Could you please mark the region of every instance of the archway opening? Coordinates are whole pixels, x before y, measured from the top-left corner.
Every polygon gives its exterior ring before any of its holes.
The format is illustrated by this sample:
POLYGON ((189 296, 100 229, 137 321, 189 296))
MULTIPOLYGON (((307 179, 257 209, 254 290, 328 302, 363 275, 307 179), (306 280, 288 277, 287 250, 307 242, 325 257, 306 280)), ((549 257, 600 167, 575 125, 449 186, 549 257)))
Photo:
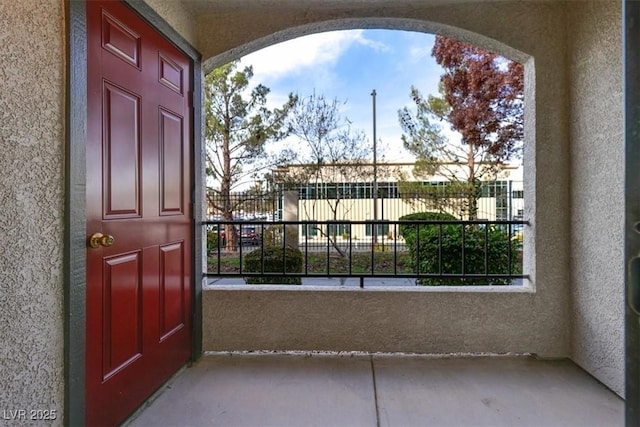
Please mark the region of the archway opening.
MULTIPOLYGON (((296 30, 307 35, 309 28, 289 30, 243 46, 241 52, 254 52, 231 63, 234 75, 265 80, 275 75, 298 74, 306 67, 307 94, 294 85, 284 90, 279 86, 275 98, 283 102, 289 90, 290 97, 284 104, 273 103, 272 117, 290 107, 291 116, 282 122, 279 144, 302 156, 261 164, 265 171, 228 166, 226 188, 221 191, 224 163, 218 150, 216 166, 211 151, 206 152, 207 173, 218 172, 217 189, 210 185, 207 195, 224 194, 223 199, 208 198, 209 251, 216 255, 210 260, 209 272, 219 276, 230 271, 244 273, 243 256, 276 242, 303 250, 302 272, 306 275, 317 273, 313 264, 322 264, 321 274, 334 277, 353 273, 353 258, 346 253, 364 252, 367 266, 356 262, 356 270, 374 276, 380 274, 396 277, 412 271, 421 274, 418 242, 407 242, 404 234, 411 233, 402 219, 484 221, 476 224, 458 224, 453 232, 458 234, 458 266, 448 273, 491 275, 489 254, 495 228, 504 231, 496 250, 508 253, 505 269, 518 280, 482 280, 457 277, 450 284, 522 284, 525 219, 525 184, 526 121, 532 122, 531 113, 524 114, 526 93, 534 89, 525 83, 524 68, 532 66, 530 61, 519 69, 520 95, 509 95, 510 86, 504 76, 516 62, 465 42, 458 44, 477 68, 492 63, 494 75, 477 79, 483 83, 501 74, 503 92, 492 99, 475 100, 484 105, 498 105, 496 98, 512 96, 508 112, 491 110, 492 115, 501 114, 500 123, 492 122, 475 132, 484 133, 484 142, 472 146, 462 123, 453 123, 450 113, 455 88, 446 88, 445 77, 454 80, 455 66, 435 68, 424 94, 410 83, 415 77, 408 77, 398 70, 415 71, 420 66, 406 67, 397 59, 395 78, 385 77, 383 68, 353 52, 344 55, 346 66, 366 65, 356 71, 360 83, 366 84, 368 74, 383 79, 385 87, 404 97, 404 102, 379 102, 381 80, 367 88, 342 82, 339 78, 318 78, 319 71, 327 76, 330 72, 313 66, 313 59, 338 62, 340 48, 328 49, 332 42, 339 46, 341 41, 388 53, 400 46, 406 49, 403 60, 411 60, 420 55, 429 57, 434 64, 437 57, 434 41, 439 40, 441 64, 447 60, 442 50, 448 37, 416 32, 416 28, 433 29, 433 25, 422 22, 399 20, 388 26, 393 30, 345 30, 302 37, 259 51, 255 49, 286 37, 295 37, 296 30), (324 83, 353 101, 353 88, 368 101, 346 106, 347 111, 359 118, 342 117, 338 107, 346 105, 343 100, 316 92, 316 86, 324 83), (479 228, 482 271, 474 271, 464 257, 472 252, 467 245, 479 228), (230 199, 229 172, 240 171, 254 178, 248 184, 239 179, 234 182, 245 188, 230 199), (296 215, 285 218, 285 199, 282 192, 287 190, 297 192, 296 215), (416 46, 395 42, 388 34, 431 40, 416 46), (338 131, 333 139, 326 131, 328 122, 318 123, 318 116, 332 108, 333 120, 329 127, 338 131), (385 264, 385 252, 394 254, 388 271, 375 273, 375 264, 385 264), (500 150, 496 147, 506 128, 515 129, 500 150), (321 262, 309 262, 309 248, 325 255, 321 262), (279 224, 279 228, 258 220, 295 221, 299 224, 279 224), (425 134, 435 130, 438 134, 425 150, 425 134), (224 251, 237 253, 232 262, 226 264, 221 256, 224 251), (247 212, 248 204, 254 209, 261 204, 256 199, 268 200, 270 207, 262 205, 256 212, 247 212), (445 214, 451 217, 414 216, 423 212, 445 214), (330 259, 334 253, 347 261, 342 265, 330 259), (301 45, 306 55, 295 55, 295 44, 301 45), (490 60, 477 59, 485 51, 492 56, 490 60), (279 55, 278 50, 289 53, 289 61, 279 55), (253 66, 249 75, 242 67, 248 64, 253 66), (406 90, 398 89, 399 81, 405 81, 406 90), (242 248, 246 240, 250 240, 252 248, 242 248), (322 42, 310 42, 305 45, 303 39, 315 39, 322 42), (436 144, 441 145, 435 155, 433 149, 436 144), (451 143, 443 148, 442 141, 451 143)), ((479 43, 521 60, 523 55, 493 41, 466 32, 440 28, 441 32, 479 43)), ((438 269, 427 274, 443 274, 443 224, 436 224, 438 257, 430 262, 438 269)), ((230 55, 226 54, 205 62, 205 71, 230 55)), ((477 93, 486 93, 493 87, 487 82, 477 93)), ((419 241, 425 224, 415 224, 419 241)), ((263 258, 257 275, 265 273, 263 258)), ((338 29, 346 24, 337 20, 333 25, 338 29)), ((471 96, 459 103, 468 103, 471 96)))

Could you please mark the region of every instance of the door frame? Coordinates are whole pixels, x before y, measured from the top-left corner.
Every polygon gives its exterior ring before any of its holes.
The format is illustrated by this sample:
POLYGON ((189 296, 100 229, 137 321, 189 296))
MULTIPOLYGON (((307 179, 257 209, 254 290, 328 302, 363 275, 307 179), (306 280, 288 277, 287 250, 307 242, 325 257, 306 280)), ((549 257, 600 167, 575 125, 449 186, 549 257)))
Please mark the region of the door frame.
POLYGON ((631 261, 640 255, 640 196, 640 174, 638 170, 639 164, 636 153, 640 153, 640 82, 637 77, 640 66, 640 10, 640 2, 625 0, 623 4, 623 53, 624 75, 625 143, 625 259, 626 266, 625 283, 625 413, 626 425, 638 425, 640 420, 640 317, 631 306, 632 295, 637 293, 640 282, 640 277, 633 277, 631 261))
MULTIPOLYGON (((64 385, 64 425, 85 425, 85 361, 86 307, 86 253, 87 247, 86 204, 87 61, 86 1, 65 0, 66 32, 66 56, 65 193, 64 278, 64 385)), ((192 106, 192 182, 191 193, 194 226, 192 232, 192 362, 202 354, 202 274, 203 269, 202 236, 203 189, 202 164, 202 89, 201 54, 160 16, 142 0, 121 0, 192 60, 193 101, 192 106)))

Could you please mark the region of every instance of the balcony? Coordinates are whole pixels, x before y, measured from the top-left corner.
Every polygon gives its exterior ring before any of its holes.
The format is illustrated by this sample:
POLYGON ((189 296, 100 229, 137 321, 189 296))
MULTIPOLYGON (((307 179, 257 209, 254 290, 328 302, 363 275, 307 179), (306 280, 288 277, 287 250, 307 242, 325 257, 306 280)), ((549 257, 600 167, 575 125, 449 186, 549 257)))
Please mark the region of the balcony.
POLYGON ((539 360, 530 356, 433 356, 400 354, 328 353, 211 353, 178 374, 129 420, 128 427, 167 425, 198 426, 534 426, 620 426, 624 424, 624 401, 569 360, 539 360))
POLYGON ((523 229, 528 223, 522 220, 502 221, 472 220, 447 220, 351 221, 206 221, 208 262, 207 270, 208 284, 229 285, 248 283, 297 284, 332 284, 365 286, 365 282, 375 285, 396 286, 430 285, 435 286, 494 285, 521 285, 528 275, 523 274, 522 257, 523 229), (362 239, 354 237, 354 229, 381 230, 362 239), (310 229, 315 232, 313 238, 308 237, 310 229))

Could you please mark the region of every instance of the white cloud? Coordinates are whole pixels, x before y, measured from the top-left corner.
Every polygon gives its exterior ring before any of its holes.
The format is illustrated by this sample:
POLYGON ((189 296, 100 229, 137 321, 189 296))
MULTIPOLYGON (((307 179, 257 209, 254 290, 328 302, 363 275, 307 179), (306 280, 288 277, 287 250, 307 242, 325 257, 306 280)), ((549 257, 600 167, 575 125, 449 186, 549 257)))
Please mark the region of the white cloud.
POLYGON ((353 30, 349 31, 339 31, 315 34, 301 37, 265 48, 243 57, 240 66, 253 65, 255 81, 264 82, 272 82, 282 78, 300 74, 312 70, 333 66, 347 49, 355 44, 366 46, 378 51, 387 51, 389 47, 364 37, 363 30, 353 30))
POLYGON ((412 62, 417 62, 424 59, 424 58, 428 58, 431 54, 432 46, 416 45, 418 46, 412 46, 409 51, 410 58, 412 62))
POLYGON ((376 51, 381 52, 391 52, 393 49, 389 46, 381 42, 376 41, 368 39, 362 36, 362 33, 360 33, 360 37, 357 40, 358 43, 364 46, 370 47, 371 48, 376 51))
MULTIPOLYGON (((372 142, 372 105, 371 90, 375 88, 378 94, 376 122, 379 156, 387 161, 409 161, 413 158, 402 146, 401 138, 402 132, 398 120, 397 111, 405 105, 415 108, 409 96, 410 86, 415 84, 425 95, 437 93, 437 85, 442 70, 431 56, 434 36, 422 33, 396 32, 391 35, 379 30, 354 30, 322 33, 302 37, 265 48, 244 57, 241 66, 253 65, 255 74, 252 80, 253 84, 261 83, 272 89, 268 99, 270 108, 278 107, 285 103, 288 92, 296 92, 305 96, 312 91, 347 102, 341 109, 341 113, 352 121, 352 128, 364 131, 370 145, 372 142), (359 51, 347 52, 353 47, 361 47, 359 51), (358 59, 346 58, 350 54, 356 54, 358 59)), ((289 138, 276 144, 294 149, 304 155, 306 149, 293 138, 289 138)))

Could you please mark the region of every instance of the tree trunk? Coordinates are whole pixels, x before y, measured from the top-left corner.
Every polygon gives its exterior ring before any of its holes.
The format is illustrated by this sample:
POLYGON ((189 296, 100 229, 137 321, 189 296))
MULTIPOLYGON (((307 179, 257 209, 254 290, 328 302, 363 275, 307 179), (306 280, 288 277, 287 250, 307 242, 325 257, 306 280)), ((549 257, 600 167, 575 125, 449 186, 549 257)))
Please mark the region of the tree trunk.
POLYGON ((476 189, 475 186, 475 152, 473 144, 468 144, 468 149, 467 164, 469 169, 468 180, 469 187, 468 192, 467 198, 468 202, 468 220, 476 220, 478 212, 476 189))
MULTIPOLYGON (((228 117, 225 120, 225 131, 223 145, 223 170, 221 182, 221 195, 223 203, 222 215, 224 221, 233 221, 233 204, 231 198, 231 164, 230 137, 229 133, 230 125, 228 117)), ((235 225, 229 224, 225 224, 225 231, 226 247, 227 251, 236 251, 238 248, 236 229, 235 225)))

